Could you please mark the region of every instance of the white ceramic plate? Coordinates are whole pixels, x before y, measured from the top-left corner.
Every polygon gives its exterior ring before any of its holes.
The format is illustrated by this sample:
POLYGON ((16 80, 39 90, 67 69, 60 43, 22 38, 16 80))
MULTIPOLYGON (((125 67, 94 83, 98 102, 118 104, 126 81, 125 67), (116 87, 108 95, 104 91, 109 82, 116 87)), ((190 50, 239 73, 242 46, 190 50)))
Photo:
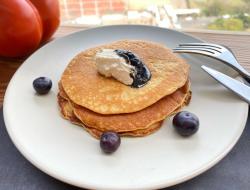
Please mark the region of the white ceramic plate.
POLYGON ((248 105, 216 82, 200 69, 200 65, 205 63, 217 67, 226 71, 222 64, 209 58, 187 55, 185 57, 191 65, 192 99, 190 106, 183 108, 194 113, 200 118, 200 130, 194 135, 189 138, 184 138, 178 135, 174 130, 171 123, 171 119, 166 120, 160 130, 150 136, 142 138, 122 138, 122 142, 118 151, 111 155, 106 155, 101 152, 98 141, 92 137, 80 127, 73 125, 61 117, 58 109, 56 96, 58 91, 57 83, 62 73, 69 62, 76 54, 87 48, 120 39, 143 39, 162 43, 171 48, 182 42, 197 42, 201 40, 175 31, 155 27, 143 26, 109 26, 82 31, 51 42, 36 52, 29 58, 25 62, 16 73, 11 81, 7 90, 4 102, 4 116, 7 129, 15 145, 26 158, 37 167, 48 174, 62 181, 81 187, 96 189, 152 189, 170 186, 182 182, 200 174, 214 165, 226 155, 238 140, 244 128, 247 116, 248 105), (32 85, 33 80, 40 76, 49 76, 53 82, 53 87, 50 93, 44 96, 35 95, 32 85))

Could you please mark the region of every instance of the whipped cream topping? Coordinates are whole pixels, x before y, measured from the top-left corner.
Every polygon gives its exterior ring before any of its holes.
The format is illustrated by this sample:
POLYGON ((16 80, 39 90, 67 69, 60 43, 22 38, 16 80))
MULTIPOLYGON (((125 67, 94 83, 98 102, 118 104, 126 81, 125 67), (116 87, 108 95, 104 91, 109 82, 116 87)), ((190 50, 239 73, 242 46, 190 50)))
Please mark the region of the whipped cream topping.
POLYGON ((99 53, 98 51, 95 57, 95 61, 98 72, 106 77, 112 77, 119 81, 120 82, 126 85, 132 85, 133 81, 132 75, 133 77, 134 75, 136 70, 135 67, 127 63, 126 59, 120 56, 112 49, 102 49, 99 53))

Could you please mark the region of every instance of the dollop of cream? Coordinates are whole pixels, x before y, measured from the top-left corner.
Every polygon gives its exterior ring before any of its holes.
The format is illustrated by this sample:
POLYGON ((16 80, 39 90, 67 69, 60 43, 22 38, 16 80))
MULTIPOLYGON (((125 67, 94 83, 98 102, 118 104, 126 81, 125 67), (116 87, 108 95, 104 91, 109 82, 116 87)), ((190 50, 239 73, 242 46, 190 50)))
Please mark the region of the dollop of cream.
POLYGON ((120 82, 126 85, 130 85, 133 83, 133 79, 131 76, 135 71, 135 67, 127 63, 125 59, 117 54, 113 49, 102 49, 102 50, 96 53, 95 60, 96 65, 98 72, 106 77, 112 77, 119 81, 120 82))

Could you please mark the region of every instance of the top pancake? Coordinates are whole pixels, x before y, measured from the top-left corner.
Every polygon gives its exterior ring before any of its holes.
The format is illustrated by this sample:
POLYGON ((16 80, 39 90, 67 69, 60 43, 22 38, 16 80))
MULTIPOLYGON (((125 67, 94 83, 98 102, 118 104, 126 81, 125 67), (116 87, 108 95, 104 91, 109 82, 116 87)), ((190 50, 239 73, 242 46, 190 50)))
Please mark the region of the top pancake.
POLYGON ((115 114, 136 112, 145 108, 153 104, 165 96, 174 92, 185 84, 187 80, 189 72, 189 65, 182 59, 174 55, 171 50, 159 44, 147 41, 131 40, 123 40, 89 49, 80 53, 72 60, 65 70, 62 76, 61 81, 62 86, 70 100, 75 103, 88 109, 101 114, 115 114), (112 78, 107 78, 99 74, 95 65, 94 57, 97 52, 104 48, 107 49, 122 49, 129 50, 138 55, 148 67, 152 75, 151 80, 144 86, 140 88, 132 88, 123 84, 112 78))

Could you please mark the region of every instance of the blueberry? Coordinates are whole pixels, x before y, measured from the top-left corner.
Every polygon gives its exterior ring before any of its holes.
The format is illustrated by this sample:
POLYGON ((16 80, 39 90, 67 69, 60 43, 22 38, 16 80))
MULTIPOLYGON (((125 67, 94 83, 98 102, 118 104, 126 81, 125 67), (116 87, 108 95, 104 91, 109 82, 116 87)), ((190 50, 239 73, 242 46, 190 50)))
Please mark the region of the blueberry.
POLYGON ((139 88, 143 86, 150 80, 151 76, 150 70, 147 67, 139 58, 137 55, 130 51, 121 49, 116 49, 115 51, 119 56, 124 58, 127 62, 127 64, 130 64, 135 67, 135 72, 129 75, 133 78, 133 82, 131 85, 131 87, 135 88, 139 88))
POLYGON ((116 132, 114 132, 108 131, 110 132, 105 132, 101 135, 100 142, 100 146, 102 150, 106 153, 112 153, 116 151, 120 145, 121 142, 120 137, 116 132))
POLYGON ((133 54, 133 53, 129 51, 125 54, 127 55, 129 59, 132 59, 137 58, 137 55, 133 54))
POLYGON ((130 59, 131 65, 135 66, 139 65, 143 65, 143 63, 137 58, 132 58, 134 59, 130 59))
POLYGON ((118 49, 114 51, 120 56, 125 58, 126 60, 126 58, 131 59, 133 59, 137 57, 137 56, 130 51, 121 49, 118 49))
POLYGON ((176 114, 173 119, 173 124, 178 133, 183 136, 189 136, 197 132, 199 128, 199 121, 198 117, 194 114, 187 111, 183 111, 176 114))
POLYGON ((50 90, 52 86, 52 82, 49 78, 45 77, 38 77, 40 78, 36 78, 33 82, 33 86, 35 90, 38 94, 47 94, 50 90))
POLYGON ((127 50, 120 49, 116 49, 115 51, 117 54, 121 56, 122 55, 126 54, 127 52, 127 50))

